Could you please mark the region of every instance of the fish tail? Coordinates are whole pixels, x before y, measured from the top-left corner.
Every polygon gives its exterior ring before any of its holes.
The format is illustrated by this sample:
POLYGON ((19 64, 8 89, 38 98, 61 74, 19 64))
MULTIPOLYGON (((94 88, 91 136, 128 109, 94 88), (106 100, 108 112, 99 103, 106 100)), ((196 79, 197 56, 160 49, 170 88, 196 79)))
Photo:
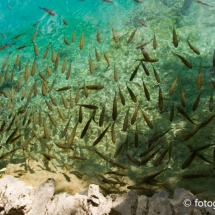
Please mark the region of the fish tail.
POLYGON ((43 8, 39 6, 39 9, 42 10, 43 10, 43 8))

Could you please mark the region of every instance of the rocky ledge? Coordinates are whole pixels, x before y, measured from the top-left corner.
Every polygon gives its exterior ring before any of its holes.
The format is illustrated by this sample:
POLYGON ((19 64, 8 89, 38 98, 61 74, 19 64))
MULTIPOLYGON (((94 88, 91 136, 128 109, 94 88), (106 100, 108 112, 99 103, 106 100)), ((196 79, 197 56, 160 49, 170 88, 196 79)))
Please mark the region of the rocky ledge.
POLYGON ((80 194, 72 195, 65 193, 55 195, 55 181, 53 178, 49 178, 35 189, 29 186, 26 186, 21 180, 9 175, 5 175, 0 181, 0 215, 7 215, 54 215, 112 215, 170 215, 203 215, 201 214, 210 215, 215 214, 215 210, 213 208, 205 207, 195 207, 195 199, 197 199, 192 193, 184 189, 177 189, 175 190, 173 199, 169 199, 167 191, 154 194, 151 198, 142 195, 138 196, 137 192, 133 191, 130 192, 126 195, 120 196, 115 194, 107 195, 105 198, 99 191, 99 186, 92 184, 90 185, 88 190, 80 194), (184 200, 188 199, 187 203, 192 205, 188 207, 184 207, 184 200))

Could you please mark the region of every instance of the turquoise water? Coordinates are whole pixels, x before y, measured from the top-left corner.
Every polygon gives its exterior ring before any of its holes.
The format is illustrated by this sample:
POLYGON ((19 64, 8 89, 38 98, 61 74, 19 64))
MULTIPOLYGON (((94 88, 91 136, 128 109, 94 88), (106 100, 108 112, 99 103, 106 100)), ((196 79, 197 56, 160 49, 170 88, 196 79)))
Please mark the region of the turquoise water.
POLYGON ((1 57, 0 55, 1 75, 0 89, 1 93, 0 146, 0 168, 6 168, 5 173, 15 175, 25 181, 34 178, 43 170, 43 176, 53 177, 58 181, 67 180, 62 174, 67 174, 69 178, 76 177, 79 188, 68 192, 82 191, 91 183, 95 183, 115 192, 126 192, 130 189, 138 189, 144 194, 148 195, 161 190, 166 190, 171 193, 177 187, 183 187, 197 194, 205 193, 214 194, 211 190, 214 179, 214 158, 213 145, 194 153, 189 148, 203 146, 213 142, 214 138, 214 106, 213 99, 214 83, 213 58, 215 40, 213 35, 214 27, 214 4, 211 0, 205 5, 192 1, 189 8, 183 7, 184 1, 145 1, 141 2, 116 0, 111 3, 87 0, 70 2, 18 1, 5 1, 0 3, 0 23, 2 36, 0 40, 1 57), (140 63, 136 75, 133 74, 144 54, 135 47, 154 39, 144 48, 150 57, 142 61, 151 75, 146 75, 140 63), (124 171, 125 176, 103 174, 110 171, 124 171), (177 34, 178 48, 173 45, 173 25, 177 34), (96 112, 84 107, 80 108, 80 104, 96 105, 96 112), (168 92, 177 76, 177 85, 172 95, 168 92), (193 112, 193 106, 200 92, 202 92, 198 106, 193 112), (39 6, 54 11, 55 15, 51 16, 44 10, 40 10, 39 6), (203 80, 202 85, 197 89, 198 71, 203 80), (104 124, 99 126, 102 111, 105 105, 104 124), (150 93, 150 102, 145 94, 142 80, 150 93), (137 120, 131 125, 132 116, 138 107, 137 120), (81 135, 90 119, 90 124, 85 136, 81 139, 81 135), (102 85, 102 89, 86 89, 90 85, 102 85), (159 172, 158 176, 147 180, 143 178, 159 172), (32 65, 36 62, 36 73, 32 75, 32 65), (147 155, 139 157, 147 148, 151 149, 147 155), (122 103, 119 88, 125 99, 125 105, 122 103), (46 57, 42 57, 50 43, 49 51, 46 57), (96 38, 99 30, 101 37, 101 42, 96 38), (14 66, 18 53, 20 57, 18 63, 14 66), (115 157, 121 145, 124 149, 115 157), (8 165, 17 164, 12 171, 8 165), (129 43, 127 42, 134 31, 134 36, 129 43), (96 58, 95 47, 101 59, 96 58), (197 49, 201 54, 196 54, 192 49, 197 49), (169 119, 174 108, 173 120, 169 119), (83 48, 80 44, 84 34, 83 48), (112 139, 115 130, 116 142, 112 139), (159 77, 155 77, 153 66, 159 77), (187 39, 194 48, 190 49, 187 39), (144 22, 147 26, 142 26, 139 21, 144 22), (192 174, 187 180, 185 174, 192 174), (110 66, 106 61, 108 55, 110 66), (36 31, 38 33, 31 42, 36 31), (68 128, 62 138, 66 126, 68 128), (55 144, 60 142, 61 148, 55 144), (16 174, 24 170, 20 176, 16 174), (131 90, 137 101, 131 95, 131 90), (211 122, 205 121, 211 117, 211 122), (102 153, 103 157, 94 151, 102 153), (84 179, 84 185, 79 185, 84 179), (196 157, 192 161, 190 156, 196 157), (74 42, 72 39, 75 30, 74 42), (20 34, 19 38, 13 38, 20 34), (5 61, 8 55, 8 62, 5 61))

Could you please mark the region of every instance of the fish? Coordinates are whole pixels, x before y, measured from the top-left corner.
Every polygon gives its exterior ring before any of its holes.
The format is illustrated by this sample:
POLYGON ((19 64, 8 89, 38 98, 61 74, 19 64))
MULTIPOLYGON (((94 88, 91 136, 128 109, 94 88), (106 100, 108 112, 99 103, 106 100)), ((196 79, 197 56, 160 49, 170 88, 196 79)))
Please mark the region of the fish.
POLYGON ((178 46, 179 41, 178 40, 175 28, 174 27, 173 25, 173 34, 172 32, 173 38, 173 44, 176 49, 178 46))
POLYGON ((2 65, 2 69, 1 67, 2 70, 6 67, 11 54, 12 53, 9 53, 6 58, 3 64, 2 65))
POLYGON ((18 53, 15 60, 14 65, 14 67, 18 65, 20 57, 20 53, 18 53))
POLYGON ((140 64, 140 62, 136 67, 131 75, 129 80, 132 81, 136 75, 138 71, 140 64))
POLYGON ((76 37, 76 29, 74 28, 72 35, 71 41, 74 42, 76 37))
POLYGON ((137 99, 133 92, 127 85, 127 84, 126 82, 127 89, 131 98, 134 103, 137 103, 137 99))
POLYGON ((40 22, 40 20, 39 20, 35 23, 31 25, 34 26, 34 27, 38 25, 40 22))
POLYGON ((70 149, 72 145, 74 140, 77 128, 79 122, 77 122, 74 127, 68 139, 67 143, 69 147, 70 149))
POLYGON ((39 29, 37 29, 33 35, 31 41, 33 42, 37 36, 39 32, 39 29))
POLYGON ((211 143, 213 144, 208 144, 201 146, 195 148, 190 145, 188 145, 188 147, 191 153, 196 153, 207 148, 215 145, 215 143, 211 143))
POLYGON ((192 69, 192 64, 182 56, 173 52, 172 53, 173 55, 178 57, 181 61, 188 69, 192 69))
POLYGON ((71 86, 64 86, 66 87, 58 88, 56 91, 60 92, 69 90, 70 88, 71 90, 71 86))
POLYGON ((72 116, 71 116, 68 121, 61 135, 61 138, 63 138, 66 134, 69 127, 69 126, 72 116))
POLYGON ((109 171, 103 174, 113 174, 119 176, 128 176, 128 173, 127 172, 117 171, 109 171))
POLYGON ((150 41, 136 46, 136 49, 141 49, 145 47, 147 45, 153 41, 153 39, 150 40, 150 41))
POLYGON ((61 98, 65 109, 68 109, 68 105, 67 101, 63 95, 61 93, 61 98))
POLYGON ((9 47, 10 47, 14 44, 4 44, 6 45, 1 45, 0 47, 0 51, 2 51, 8 48, 9 47))
POLYGON ((112 143, 114 143, 115 145, 116 141, 116 133, 114 129, 115 122, 114 121, 111 127, 111 137, 112 143))
POLYGON ((210 96, 209 105, 209 111, 212 112, 214 107, 213 100, 213 91, 212 91, 210 96))
POLYGON ((110 66, 110 61, 109 56, 105 53, 104 52, 104 57, 107 63, 107 68, 111 67, 110 66))
POLYGON ((16 148, 0 156, 0 160, 3 160, 10 156, 18 150, 20 148, 16 148))
POLYGON ((100 43, 101 43, 101 36, 99 28, 97 31, 97 42, 100 43))
POLYGON ((127 43, 129 44, 133 39, 136 33, 137 29, 136 27, 135 29, 129 37, 127 43))
POLYGON ((141 64, 143 68, 146 75, 149 76, 150 74, 148 70, 142 61, 141 60, 141 64))
POLYGON ((42 152, 39 153, 42 154, 49 162, 51 159, 55 159, 57 157, 53 154, 42 152))
POLYGON ((78 122, 81 123, 82 123, 83 119, 82 107, 80 105, 79 110, 79 115, 78 122))
POLYGON ((39 52, 39 51, 35 43, 33 43, 34 47, 34 52, 35 56, 38 56, 39 52))
POLYGON ((196 153, 192 153, 188 158, 189 159, 186 159, 182 165, 182 167, 180 168, 184 169, 188 167, 192 162, 194 159, 196 155, 196 153))
POLYGON ((43 8, 39 6, 39 9, 42 10, 43 10, 47 13, 52 16, 55 16, 56 15, 55 11, 51 10, 47 8, 43 8))
POLYGON ((148 27, 147 24, 146 25, 143 21, 139 20, 138 19, 139 24, 140 24, 144 27, 148 27))
POLYGON ((84 81, 84 94, 86 98, 88 97, 89 93, 85 83, 84 81))
POLYGON ((17 50, 20 50, 25 48, 29 46, 22 45, 24 46, 21 46, 17 47, 17 50))
POLYGON ((152 65, 155 78, 156 78, 157 83, 160 83, 160 78, 156 70, 153 65, 152 65))
POLYGON ((97 61, 100 61, 100 56, 96 48, 97 47, 93 47, 95 48, 95 54, 97 61))
POLYGON ((32 78, 35 74, 36 72, 36 59, 35 57, 32 65, 31 74, 32 78))
POLYGON ((115 94, 113 102, 112 116, 113 121, 116 121, 117 117, 117 102, 116 91, 115 94))
POLYGON ((87 159, 87 158, 75 156, 69 156, 69 158, 73 160, 86 161, 87 159))
POLYGON ((61 70, 63 74, 65 72, 66 68, 66 59, 65 57, 62 65, 62 70, 61 70))
POLYGON ((116 83, 118 80, 118 75, 117 70, 115 64, 114 65, 114 79, 116 83))
POLYGON ((114 28, 111 26, 112 31, 113 39, 115 42, 115 43, 119 43, 119 38, 114 28))
POLYGON ((142 78, 142 80, 144 91, 145 96, 148 101, 150 101, 150 95, 148 90, 143 80, 142 78))
POLYGON ((169 94, 170 96, 175 92, 177 85, 178 76, 176 76, 175 80, 173 82, 169 91, 169 94))
POLYGON ((202 92, 202 90, 197 97, 193 105, 192 110, 195 111, 197 109, 200 99, 202 92))
POLYGON ((153 125, 149 118, 148 117, 142 109, 142 114, 144 118, 144 120, 145 120, 147 124, 150 129, 153 129, 153 125))
POLYGON ((48 140, 50 139, 50 132, 46 123, 44 119, 43 121, 44 133, 44 138, 48 140))
POLYGON ((93 146, 97 145, 102 139, 108 130, 111 125, 108 125, 105 130, 101 133, 93 143, 93 146))
POLYGON ((82 31, 80 42, 79 46, 80 50, 82 50, 84 45, 84 31, 82 31))
POLYGON ((180 141, 182 142, 188 140, 194 136, 197 132, 208 124, 215 118, 215 114, 206 119, 195 127, 192 131, 186 134, 182 137, 180 141))
POLYGON ((154 142, 158 140, 166 134, 171 130, 171 129, 172 128, 168 129, 165 131, 161 133, 156 134, 158 133, 156 133, 150 138, 146 141, 146 144, 150 146, 149 149, 153 143, 154 142))
POLYGON ((79 90, 79 87, 76 93, 75 99, 75 103, 78 103, 79 99, 80 88, 79 90))
POLYGON ((135 148, 138 148, 139 139, 138 134, 138 128, 136 123, 135 135, 134 138, 134 144, 135 148))
POLYGON ((180 85, 180 97, 182 106, 185 108, 186 104, 185 94, 183 90, 182 85, 180 85))
POLYGON ((94 66, 91 56, 89 54, 89 69, 91 74, 95 73, 94 72, 94 66))
POLYGON ((169 147, 166 147, 168 148, 164 150, 160 155, 161 156, 157 156, 159 157, 154 161, 154 166, 156 167, 160 165, 167 153, 169 151, 169 147))
POLYGON ((72 97, 71 90, 70 92, 70 108, 73 108, 74 104, 72 97))
MULTIPOLYGON (((86 88, 92 90, 100 90, 104 88, 104 85, 96 84, 94 85, 86 85, 86 88)), ((80 87, 82 88, 78 88, 80 89, 84 89, 84 87, 80 87)))
POLYGON ((52 48, 52 54, 51 58, 53 63, 55 62, 55 55, 54 48, 52 48))
POLYGON ((65 25, 68 26, 68 22, 62 17, 61 18, 62 20, 65 25))
POLYGON ((50 43, 51 45, 50 41, 43 56, 43 60, 44 59, 47 57, 50 47, 50 43))
POLYGON ((170 114, 170 119, 169 117, 170 121, 171 122, 172 122, 174 117, 174 102, 173 102, 171 107, 170 114))
POLYGON ((13 37, 13 39, 17 39, 23 35, 23 33, 21 34, 19 34, 13 37))
POLYGON ((162 112, 163 108, 163 97, 161 88, 159 85, 159 90, 158 103, 159 110, 162 112))
POLYGON ((70 62, 68 70, 66 76, 66 80, 68 80, 71 74, 72 68, 72 62, 70 62))
POLYGON ((162 170, 157 172, 143 177, 142 179, 138 180, 139 184, 148 183, 149 183, 155 178, 161 174, 165 169, 162 170))
POLYGON ((29 77, 29 69, 28 64, 29 66, 29 60, 26 64, 24 73, 24 77, 25 81, 27 81, 29 77))
POLYGON ((8 7, 11 11, 12 9, 12 8, 9 4, 8 7))
POLYGON ((91 117, 90 118, 87 122, 83 130, 82 131, 80 139, 81 137, 81 139, 85 136, 91 122, 93 118, 93 116, 91 117))
POLYGON ((129 158, 127 159, 137 166, 140 166, 140 162, 135 158, 128 153, 126 153, 126 157, 129 158))
POLYGON ((203 73, 202 72, 202 60, 201 60, 200 64, 197 78, 196 85, 197 90, 200 90, 202 86, 203 73))
POLYGON ((57 110, 59 115, 62 120, 65 120, 65 117, 62 111, 57 107, 57 110))
POLYGON ((58 124, 54 117, 52 115, 51 117, 51 113, 50 115, 47 111, 46 113, 48 116, 50 120, 53 125, 53 126, 57 127, 57 123, 58 124))
POLYGON ((105 116, 105 108, 106 110, 105 106, 106 105, 104 105, 101 112, 99 120, 99 126, 101 127, 103 125, 105 116))
POLYGON ((120 99, 123 106, 125 105, 125 99, 121 90, 118 84, 119 93, 120 99))
POLYGON ((143 60, 150 61, 150 57, 148 53, 145 49, 144 47, 140 49, 142 50, 141 51, 143 55, 144 59, 141 59, 141 62, 143 60))
POLYGON ((69 46, 70 46, 70 43, 66 38, 64 34, 64 43, 69 46))
POLYGON ((200 55, 200 52, 196 49, 198 48, 196 48, 192 45, 191 45, 189 41, 189 37, 188 36, 187 42, 191 50, 198 55, 200 55))
POLYGON ((214 7, 210 5, 199 0, 196 0, 196 2, 202 5, 212 7, 214 7))
POLYGON ((157 42, 155 34, 154 33, 153 42, 153 49, 156 50, 157 46, 157 42))
POLYGON ((180 113, 190 122, 195 125, 197 124, 194 122, 193 121, 183 109, 184 108, 182 108, 178 106, 177 108, 179 112, 180 113))
POLYGON ((98 106, 89 104, 76 104, 79 105, 81 107, 82 107, 95 110, 98 109, 98 106))
POLYGON ((133 125, 136 121, 138 113, 139 107, 140 106, 136 106, 134 113, 131 119, 131 125, 133 125))
POLYGON ((47 106, 50 111, 53 111, 53 108, 51 104, 46 100, 45 101, 47 106))
POLYGON ((148 161, 152 159, 158 152, 160 149, 161 148, 158 149, 150 155, 142 160, 141 162, 140 160, 140 165, 144 165, 148 163, 148 161))
POLYGON ((127 130, 128 126, 128 122, 129 112, 129 107, 128 109, 125 116, 123 124, 123 129, 121 129, 125 132, 127 130))

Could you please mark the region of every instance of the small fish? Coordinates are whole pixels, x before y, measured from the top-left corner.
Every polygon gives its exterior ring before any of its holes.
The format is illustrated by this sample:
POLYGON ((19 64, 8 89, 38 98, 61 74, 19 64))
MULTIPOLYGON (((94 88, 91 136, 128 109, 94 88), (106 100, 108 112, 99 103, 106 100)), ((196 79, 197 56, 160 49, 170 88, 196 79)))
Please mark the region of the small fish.
POLYGON ((26 45, 17 47, 17 50, 20 50, 25 48, 29 46, 24 46, 26 45))
POLYGON ((55 62, 55 55, 54 48, 52 48, 52 54, 51 58, 53 63, 55 62))
POLYGON ((100 61, 100 56, 96 48, 97 47, 93 47, 95 48, 95 54, 97 61, 100 61))
POLYGON ((132 33, 128 39, 127 43, 130 43, 133 39, 136 33, 137 29, 137 27, 132 33))
POLYGON ((40 20, 39 20, 35 23, 31 25, 34 26, 34 27, 38 25, 40 22, 40 20))
POLYGON ((141 49, 145 47, 147 45, 153 41, 153 39, 152 39, 148 42, 144 43, 137 46, 136 45, 136 49, 141 49))
POLYGON ((65 91, 71 89, 71 86, 64 86, 66 87, 58 88, 56 91, 60 92, 65 91))
POLYGON ((59 62, 60 58, 60 52, 59 50, 55 60, 54 69, 56 70, 58 67, 59 62))
POLYGON ((23 34, 24 33, 20 34, 19 34, 13 37, 13 39, 16 39, 22 36, 23 34))
POLYGON ((62 65, 62 73, 64 73, 66 69, 66 59, 65 57, 62 65))
POLYGON ((108 126, 97 138, 93 143, 93 146, 97 145, 99 143, 106 133, 111 125, 108 125, 108 126))
POLYGON ((152 65, 154 73, 154 75, 156 79, 157 83, 160 83, 160 78, 156 70, 153 65, 152 65))
POLYGON ((145 96, 148 101, 150 101, 150 95, 148 90, 143 80, 142 78, 142 80, 144 91, 145 96))
POLYGON ((84 81, 84 94, 86 98, 88 97, 89 93, 85 83, 84 81))
POLYGON ((134 113, 131 119, 131 125, 133 125, 136 121, 138 113, 139 107, 138 105, 135 109, 134 113))
POLYGON ((76 29, 74 29, 72 35, 71 41, 74 42, 76 37, 76 29))
POLYGON ((169 91, 169 94, 170 96, 174 93, 177 86, 177 84, 178 76, 176 76, 175 80, 173 82, 171 87, 169 91))
POLYGON ((47 13, 52 16, 55 16, 56 15, 55 11, 51 10, 47 8, 43 8, 39 6, 39 9, 42 10, 43 10, 47 13))
POLYGON ((20 148, 17 148, 4 154, 0 156, 0 160, 6 159, 8 157, 18 150, 20 148))
POLYGON ((134 138, 134 144, 135 148, 138 148, 139 139, 138 134, 138 128, 136 123, 135 135, 134 138))
POLYGON ((170 114, 170 122, 172 122, 174 117, 174 102, 173 102, 171 107, 170 114))
POLYGON ((119 41, 119 38, 114 28, 111 26, 112 31, 113 39, 115 42, 116 43, 120 42, 119 41))
POLYGON ((197 108, 200 100, 200 95, 201 97, 202 92, 200 92, 195 101, 193 105, 192 109, 194 112, 197 108))
POLYGON ((67 143, 70 147, 71 149, 71 146, 73 143, 75 137, 76 131, 78 124, 78 122, 77 122, 74 127, 72 131, 70 136, 69 137, 67 143))
POLYGON ((127 89, 131 98, 134 103, 137 103, 137 99, 133 92, 127 85, 127 84, 126 82, 127 89))
POLYGON ((82 107, 95 110, 96 109, 98 109, 98 106, 87 104, 76 104, 82 107))
POLYGON ((156 50, 157 46, 157 42, 155 34, 154 33, 153 42, 153 49, 156 50))
POLYGON ((93 116, 91 117, 90 118, 86 124, 81 134, 81 138, 80 136, 81 139, 85 136, 91 122, 93 118, 93 116))
POLYGON ((212 7, 214 7, 210 5, 199 0, 196 0, 196 2, 202 5, 212 7))
POLYGON ((111 139, 114 144, 116 143, 116 133, 114 127, 115 123, 114 121, 111 127, 111 139))
POLYGON ((117 70, 115 64, 114 65, 114 79, 116 83, 118 80, 118 75, 117 70))
POLYGON ((158 103, 159 110, 162 112, 163 108, 163 97, 161 88, 159 85, 159 90, 158 103))
POLYGON ((202 60, 201 60, 198 73, 197 80, 196 84, 197 90, 200 90, 202 86, 203 73, 202 72, 202 60))
POLYGON ((113 121, 116 121, 117 117, 117 102, 116 91, 115 94, 113 102, 112 116, 113 121))
POLYGON ((50 43, 49 43, 43 56, 43 58, 44 60, 47 56, 50 48, 50 43))
POLYGON ((99 120, 99 126, 101 127, 103 125, 105 116, 105 108, 106 110, 105 106, 106 105, 104 105, 101 112, 99 120))
POLYGON ((34 52, 35 56, 38 56, 39 52, 39 51, 35 43, 33 43, 34 47, 34 52))
POLYGON ((31 74, 32 78, 35 74, 36 70, 36 59, 35 57, 32 65, 31 74))
POLYGON ((123 124, 123 129, 122 129, 124 132, 127 131, 128 125, 129 109, 128 107, 128 109, 125 116, 123 124))
POLYGON ((173 44, 176 49, 178 46, 178 42, 179 42, 177 38, 176 30, 175 29, 173 25, 173 44))
POLYGON ((70 77, 72 69, 72 62, 70 62, 68 70, 66 75, 66 79, 67 81, 70 77))
POLYGON ((101 37, 99 29, 97 31, 97 42, 100 43, 101 43, 101 37))
POLYGON ((28 67, 29 63, 29 60, 26 64, 24 73, 24 77, 25 81, 27 81, 29 77, 29 65, 28 67))
POLYGON ((91 74, 95 73, 94 72, 94 66, 91 56, 89 54, 89 69, 91 74))
POLYGON ((149 118, 148 117, 142 109, 142 114, 149 128, 153 129, 153 125, 149 118))
POLYGON ((196 153, 192 153, 188 158, 189 159, 186 159, 182 165, 182 169, 184 169, 188 167, 192 162, 194 159, 196 155, 196 153))
POLYGON ((140 65, 140 62, 136 67, 131 75, 129 80, 132 81, 136 75, 140 65))
POLYGON ((68 26, 68 22, 62 17, 61 18, 62 20, 65 25, 68 26))
POLYGON ((82 50, 84 45, 84 31, 82 31, 80 42, 79 48, 81 49, 79 50, 82 50))
POLYGON ((141 60, 141 64, 143 68, 146 75, 149 76, 150 74, 148 70, 142 61, 141 60))
POLYGON ((137 21, 144 27, 148 27, 143 21, 139 20, 137 21))
POLYGON ((198 55, 200 55, 200 53, 194 46, 190 44, 189 39, 189 38, 188 36, 187 42, 191 50, 194 50, 192 51, 198 55))
POLYGON ((109 56, 105 53, 104 52, 104 57, 107 63, 107 68, 111 67, 110 66, 110 61, 109 56))
POLYGON ((63 138, 66 134, 69 127, 70 122, 72 117, 70 117, 61 135, 61 138, 63 138))
POLYGON ((172 53, 172 54, 178 57, 187 68, 192 69, 192 64, 182 56, 173 52, 172 53))
POLYGON ((126 153, 126 156, 128 159, 129 160, 134 164, 137 166, 140 166, 140 162, 135 158, 128 153, 126 153))
POLYGON ((125 105, 125 100, 122 92, 118 84, 119 93, 120 99, 123 106, 125 105))
POLYGON ((69 46, 70 46, 70 43, 66 38, 64 34, 64 43, 69 46))
POLYGON ((12 9, 12 7, 8 5, 8 7, 11 11, 12 9))
POLYGON ((183 90, 182 85, 180 85, 180 97, 182 106, 185 108, 186 104, 185 94, 183 90))
POLYGON ((44 133, 44 138, 48 140, 50 139, 50 132, 46 123, 44 119, 43 121, 44 133))
POLYGON ((6 58, 3 64, 2 65, 2 69, 1 67, 2 70, 6 67, 11 54, 12 53, 9 53, 6 58))
POLYGON ((209 105, 209 111, 212 112, 214 107, 213 98, 213 91, 212 91, 210 96, 209 105))
POLYGON ((68 109, 68 104, 66 100, 62 94, 61 93, 61 98, 65 109, 68 109))
POLYGON ((137 181, 141 184, 144 183, 150 183, 150 181, 151 181, 161 174, 165 169, 164 169, 160 171, 149 175, 145 176, 140 180, 137 181))
POLYGON ((56 127, 57 126, 57 122, 53 116, 50 115, 52 114, 50 114, 47 112, 46 112, 52 124, 52 125, 56 127))
POLYGON ((190 122, 195 125, 196 125, 193 121, 188 115, 181 107, 177 107, 177 108, 179 112, 180 113, 190 122))
POLYGON ((37 29, 33 35, 31 40, 33 43, 34 40, 37 36, 39 32, 39 29, 37 29))
POLYGON ((82 107, 80 105, 79 109, 79 113, 78 116, 79 114, 78 122, 81 123, 82 123, 83 119, 82 107))
POLYGON ((166 155, 169 150, 169 147, 161 153, 159 157, 158 155, 158 158, 155 160, 154 165, 156 167, 160 165, 166 155))

